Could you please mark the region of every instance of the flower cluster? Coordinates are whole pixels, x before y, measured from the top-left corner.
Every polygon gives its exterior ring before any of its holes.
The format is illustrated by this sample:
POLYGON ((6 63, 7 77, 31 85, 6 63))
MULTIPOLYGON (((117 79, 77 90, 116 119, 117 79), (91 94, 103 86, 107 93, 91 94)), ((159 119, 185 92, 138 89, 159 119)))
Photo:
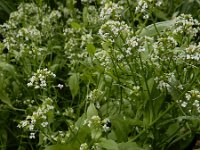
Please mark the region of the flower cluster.
POLYGON ((24 3, 19 5, 19 7, 17 11, 10 14, 10 18, 7 22, 2 25, 0 25, 0 31, 5 38, 3 41, 4 46, 8 49, 10 55, 16 59, 16 60, 20 59, 24 57, 28 58, 31 57, 39 59, 43 58, 43 55, 45 55, 47 51, 48 47, 43 43, 47 43, 47 41, 50 41, 54 39, 55 31, 56 29, 58 32, 57 26, 55 26, 55 22, 57 25, 59 20, 61 16, 61 12, 57 10, 50 11, 50 8, 45 5, 41 7, 37 7, 37 5, 33 3, 24 3), (37 21, 40 20, 39 22, 37 21))
POLYGON ((31 82, 27 83, 28 88, 29 87, 34 87, 35 89, 39 89, 39 88, 43 89, 47 87, 47 79, 50 77, 54 77, 54 78, 57 76, 46 68, 41 70, 40 69, 35 73, 33 75, 29 80, 31 82))
POLYGON ((89 150, 89 145, 88 147, 87 143, 84 143, 80 145, 80 150, 89 150))
POLYGON ((125 38, 131 31, 130 32, 130 28, 125 22, 121 21, 123 22, 118 21, 110 20, 108 21, 104 24, 103 24, 99 30, 99 32, 98 32, 101 38, 105 41, 109 41, 113 43, 117 37, 121 37, 125 38))
POLYGON ((143 52, 149 49, 147 48, 151 46, 149 45, 152 45, 153 41, 153 38, 151 37, 146 36, 142 37, 133 36, 131 33, 126 39, 126 43, 124 44, 126 47, 125 54, 126 52, 126 57, 131 56, 131 57, 135 55, 138 55, 137 51, 138 53, 143 52))
POLYGON ((182 62, 183 62, 189 66, 187 67, 190 67, 195 68, 199 66, 200 54, 200 41, 197 46, 197 44, 190 44, 188 47, 184 48, 184 50, 180 52, 179 53, 179 58, 178 56, 177 61, 182 62))
POLYGON ((197 34, 199 31, 200 33, 200 22, 199 24, 198 20, 192 18, 192 16, 188 14, 187 15, 185 14, 181 14, 181 15, 177 17, 175 23, 173 27, 172 25, 173 30, 173 34, 178 35, 176 36, 180 36, 192 38, 198 35, 197 34))
POLYGON ((33 112, 31 116, 29 115, 27 116, 25 120, 20 121, 17 127, 20 128, 25 128, 25 130, 31 131, 30 136, 31 139, 35 137, 34 135, 36 134, 33 132, 38 130, 36 129, 45 128, 49 125, 48 116, 49 118, 49 113, 50 113, 54 110, 53 101, 51 98, 44 98, 46 99, 42 100, 42 104, 33 112))
POLYGON ((156 66, 157 69, 166 69, 175 64, 181 64, 186 68, 196 68, 199 64, 200 55, 199 54, 200 44, 196 42, 196 38, 194 38, 200 30, 199 29, 199 22, 195 19, 194 19, 189 15, 182 14, 174 20, 174 24, 173 24, 162 32, 160 32, 160 35, 155 40, 152 44, 153 46, 149 57, 152 63, 152 65, 156 66))
POLYGON ((74 109, 72 108, 68 108, 64 110, 66 111, 63 112, 63 116, 66 116, 71 118, 75 118, 74 109))
POLYGON ((135 13, 137 14, 141 14, 143 15, 143 19, 148 19, 149 17, 149 12, 151 8, 152 7, 156 7, 154 6, 160 7, 162 3, 162 1, 160 0, 156 0, 155 2, 152 0, 138 0, 137 3, 137 5, 135 9, 135 13))
POLYGON ((100 108, 100 102, 102 98, 103 94, 103 92, 98 89, 95 89, 89 93, 87 97, 89 101, 93 102, 94 103, 95 103, 97 108, 100 108))
POLYGON ((93 116, 89 119, 85 120, 84 124, 86 124, 89 128, 97 130, 99 129, 105 132, 111 131, 110 130, 111 126, 111 122, 109 118, 105 118, 103 121, 99 116, 93 116))
POLYGON ((165 73, 162 75, 163 76, 157 77, 154 79, 156 83, 158 83, 157 89, 162 90, 160 91, 164 91, 166 90, 170 93, 174 91, 175 89, 179 90, 183 90, 183 86, 179 81, 174 73, 173 72, 171 73, 165 73))
POLYGON ((96 7, 92 5, 89 5, 87 9, 88 12, 87 17, 87 22, 90 24, 88 25, 98 26, 96 25, 100 22, 99 15, 98 11, 96 7))
POLYGON ((65 55, 70 59, 70 61, 79 59, 79 60, 87 57, 88 55, 87 51, 85 50, 87 46, 87 44, 89 44, 93 43, 93 37, 91 33, 87 33, 89 32, 83 27, 82 27, 78 24, 74 22, 72 22, 72 27, 68 27, 64 29, 65 43, 64 47, 65 51, 65 55))
POLYGON ((100 49, 95 53, 95 58, 93 59, 99 62, 101 66, 104 66, 102 67, 106 70, 110 70, 112 68, 111 65, 112 67, 112 62, 110 58, 109 54, 106 50, 100 49))
POLYGON ((196 89, 188 91, 185 95, 185 100, 179 100, 179 102, 182 107, 188 109, 185 111, 191 114, 195 114, 198 113, 199 115, 200 111, 200 91, 196 89))
POLYGON ((110 19, 115 20, 119 20, 121 16, 123 10, 124 10, 123 6, 120 6, 119 4, 111 2, 111 1, 108 2, 103 5, 105 6, 101 8, 100 14, 99 16, 101 20, 105 21, 110 19))

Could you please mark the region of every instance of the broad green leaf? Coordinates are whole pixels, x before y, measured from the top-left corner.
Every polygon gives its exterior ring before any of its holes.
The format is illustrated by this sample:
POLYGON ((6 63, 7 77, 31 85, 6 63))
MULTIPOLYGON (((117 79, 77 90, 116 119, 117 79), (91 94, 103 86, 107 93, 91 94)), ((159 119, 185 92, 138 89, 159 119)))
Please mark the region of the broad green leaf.
POLYGON ((119 150, 144 150, 142 148, 138 146, 135 142, 127 142, 125 143, 119 143, 119 150))
POLYGON ((38 145, 42 145, 44 141, 44 136, 40 131, 39 136, 39 140, 38 145))
POLYGON ((171 124, 167 130, 166 133, 167 136, 171 136, 175 133, 177 132, 177 131, 180 127, 178 123, 173 123, 175 124, 171 124))
POLYGON ((154 12, 155 15, 159 18, 163 20, 168 20, 167 15, 167 14, 159 9, 155 9, 154 12))
POLYGON ((119 117, 112 119, 112 126, 113 130, 117 136, 117 140, 120 142, 123 142, 128 140, 129 126, 130 124, 125 120, 121 117, 117 116, 119 117))
POLYGON ((43 150, 74 150, 73 146, 69 144, 58 144, 56 145, 48 146, 43 150))
POLYGON ((54 64, 49 68, 52 72, 56 72, 56 70, 61 66, 58 64, 54 64))
POLYGON ((89 119, 93 116, 98 116, 98 112, 97 109, 96 109, 94 104, 92 103, 91 103, 88 108, 87 111, 87 119, 89 119))
POLYGON ((20 89, 19 84, 15 81, 12 82, 13 89, 13 93, 14 95, 18 95, 20 93, 20 89))
POLYGON ((54 113, 50 111, 47 113, 48 119, 48 123, 50 124, 54 122, 54 113))
POLYGON ((111 131, 108 135, 107 137, 110 139, 115 140, 117 140, 117 137, 114 131, 112 129, 111 131))
POLYGON ((73 98, 78 94, 79 90, 79 74, 78 73, 74 73, 69 77, 69 81, 68 84, 73 98))
POLYGON ((92 44, 87 44, 87 49, 88 53, 92 56, 95 54, 96 50, 95 46, 92 44))
POLYGON ((15 74, 15 68, 13 67, 14 66, 5 62, 0 62, 0 68, 3 70, 8 72, 12 74, 15 74))
POLYGON ((72 29, 73 28, 78 30, 82 27, 76 22, 71 22, 72 29))
POLYGON ((7 93, 4 91, 0 89, 0 100, 4 103, 11 107, 12 107, 12 105, 7 93))
POLYGON ((96 141, 97 140, 101 137, 102 133, 102 130, 97 128, 95 129, 91 129, 91 138, 96 141))
POLYGON ((112 44, 109 42, 106 42, 102 43, 102 45, 103 49, 107 51, 108 49, 109 51, 110 47, 112 47, 112 44))
POLYGON ((160 32, 174 24, 176 22, 173 20, 167 20, 169 21, 164 21, 153 24, 146 27, 139 33, 139 36, 154 36, 158 34, 158 32, 160 32))
POLYGON ((79 129, 82 125, 83 127, 84 121, 85 121, 87 117, 86 118, 86 113, 85 113, 80 117, 79 117, 75 124, 75 127, 76 125, 79 129))
POLYGON ((102 115, 114 115, 118 112, 118 108, 120 108, 116 105, 117 104, 112 102, 109 102, 105 103, 105 104, 101 106, 100 111, 102 115))
POLYGON ((90 128, 88 126, 84 126, 80 128, 77 133, 73 141, 74 143, 74 144, 82 142, 80 143, 83 143, 85 142, 85 139, 90 138, 90 128))
POLYGON ((106 149, 107 150, 120 150, 117 143, 113 140, 109 139, 102 138, 101 140, 100 138, 100 143, 99 143, 101 147, 106 149))

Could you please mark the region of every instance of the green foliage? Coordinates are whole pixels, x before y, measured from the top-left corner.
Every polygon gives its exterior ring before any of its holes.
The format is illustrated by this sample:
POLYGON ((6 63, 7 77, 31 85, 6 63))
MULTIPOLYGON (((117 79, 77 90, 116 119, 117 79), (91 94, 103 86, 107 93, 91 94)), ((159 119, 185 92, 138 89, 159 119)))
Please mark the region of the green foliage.
POLYGON ((199 78, 200 42, 199 35, 200 31, 199 12, 199 0, 183 0, 151 1, 147 0, 135 1, 129 0, 125 1, 75 0, 35 0, 7 1, 1 0, 0 5, 0 18, 2 25, 0 25, 0 124, 0 148, 4 150, 9 149, 39 149, 52 150, 57 149, 66 150, 102 150, 124 150, 185 149, 191 142, 196 134, 199 134, 200 94, 199 78))

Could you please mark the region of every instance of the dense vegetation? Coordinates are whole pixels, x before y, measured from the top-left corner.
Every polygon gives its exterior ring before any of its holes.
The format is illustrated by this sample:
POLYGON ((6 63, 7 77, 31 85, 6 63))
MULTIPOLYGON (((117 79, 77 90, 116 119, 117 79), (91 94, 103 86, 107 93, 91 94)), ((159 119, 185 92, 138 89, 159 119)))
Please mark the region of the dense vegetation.
POLYGON ((200 0, 118 0, 58 0, 26 0, 22 1, 8 0, 1 0, 0 5, 0 128, 0 149, 5 150, 9 149, 28 150, 42 149, 49 150, 153 150, 183 150, 189 147, 191 149, 195 147, 194 139, 200 132, 200 36, 200 0))

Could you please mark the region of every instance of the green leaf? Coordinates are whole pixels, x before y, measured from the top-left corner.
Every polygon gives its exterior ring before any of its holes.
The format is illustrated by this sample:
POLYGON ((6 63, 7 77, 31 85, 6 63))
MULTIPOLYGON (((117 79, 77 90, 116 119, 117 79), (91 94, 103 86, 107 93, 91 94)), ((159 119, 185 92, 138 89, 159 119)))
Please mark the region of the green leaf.
POLYGON ((69 81, 68 84, 73 98, 74 100, 74 97, 78 94, 79 90, 79 74, 78 73, 74 73, 69 77, 69 81))
POLYGON ((93 116, 98 116, 98 112, 94 104, 92 103, 91 103, 88 108, 87 111, 87 119, 89 119, 93 116))
POLYGON ((74 150, 73 146, 69 144, 58 144, 56 145, 48 146, 43 150, 74 150))
POLYGON ((119 117, 114 118, 111 120, 112 124, 113 131, 114 131, 117 137, 117 141, 122 142, 127 141, 128 139, 129 128, 130 122, 127 122, 127 120, 125 120, 121 117, 117 116, 119 117))
POLYGON ((47 114, 48 118, 48 123, 50 124, 54 122, 54 112, 49 111, 47 114))
POLYGON ((102 43, 102 46, 104 50, 109 50, 112 46, 113 45, 109 42, 106 42, 102 43))
POLYGON ((72 29, 73 28, 77 30, 78 30, 82 27, 76 22, 71 22, 72 29))
POLYGON ((158 34, 158 32, 160 32, 167 28, 168 27, 169 27, 175 23, 175 21, 173 20, 167 20, 169 21, 164 21, 153 24, 146 27, 140 32, 142 33, 139 33, 139 36, 154 36, 158 34))
POLYGON ((57 70, 60 66, 60 64, 52 64, 54 65, 50 66, 50 68, 49 68, 52 72, 56 72, 57 70))
POLYGON ((88 9, 89 8, 85 7, 83 9, 83 21, 86 26, 88 23, 88 9))
POLYGON ((0 51, 3 51, 4 45, 1 41, 0 44, 0 51))
POLYGON ((39 136, 39 140, 38 145, 42 145, 44 141, 44 137, 42 133, 40 131, 39 136))
POLYGON ((151 95, 152 88, 153 90, 154 82, 154 78, 151 78, 146 81, 146 80, 144 77, 141 84, 142 86, 144 95, 147 100, 149 97, 148 89, 150 93, 151 95))
POLYGON ((168 20, 167 15, 167 14, 159 9, 155 9, 153 13, 159 18, 163 20, 168 20))
POLYGON ((81 117, 79 117, 75 124, 75 127, 76 125, 79 129, 82 125, 83 126, 85 120, 87 119, 86 114, 85 112, 81 117))
POLYGON ((5 62, 0 62, 0 68, 3 70, 8 72, 12 74, 12 75, 15 74, 15 70, 14 66, 9 64, 5 62))
POLYGON ((97 141, 102 135, 102 130, 97 128, 93 128, 95 129, 91 129, 91 136, 92 140, 97 141))
POLYGON ((92 44, 87 44, 87 49, 88 53, 92 56, 95 54, 96 50, 95 46, 92 44))
POLYGON ((135 142, 128 142, 124 143, 120 143, 119 146, 119 150, 144 150, 142 148, 138 146, 135 142))
POLYGON ((6 147, 7 145, 8 135, 5 129, 6 128, 2 128, 1 130, 0 128, 0 140, 1 146, 1 150, 6 150, 7 148, 6 147))
POLYGON ((175 124, 171 124, 167 130, 165 134, 170 137, 171 136, 177 132, 177 131, 180 127, 178 123, 173 123, 175 124))
POLYGON ((8 14, 9 14, 15 9, 13 3, 11 3, 5 0, 1 0, 0 3, 0 9, 4 11, 8 14))
POLYGON ((83 143, 86 141, 84 140, 90 138, 90 128, 89 127, 85 125, 86 126, 81 127, 78 131, 73 140, 74 143, 72 144, 77 146, 77 143, 83 143))
POLYGON ((102 138, 101 140, 100 138, 100 143, 99 143, 101 147, 106 149, 109 150, 120 150, 117 143, 113 140, 109 139, 102 138))
POLYGON ((11 107, 13 107, 7 93, 3 90, 0 89, 0 100, 4 103, 11 107))
POLYGON ((150 78, 149 80, 148 78, 147 85, 148 85, 149 91, 151 94, 154 84, 154 78, 150 78))

